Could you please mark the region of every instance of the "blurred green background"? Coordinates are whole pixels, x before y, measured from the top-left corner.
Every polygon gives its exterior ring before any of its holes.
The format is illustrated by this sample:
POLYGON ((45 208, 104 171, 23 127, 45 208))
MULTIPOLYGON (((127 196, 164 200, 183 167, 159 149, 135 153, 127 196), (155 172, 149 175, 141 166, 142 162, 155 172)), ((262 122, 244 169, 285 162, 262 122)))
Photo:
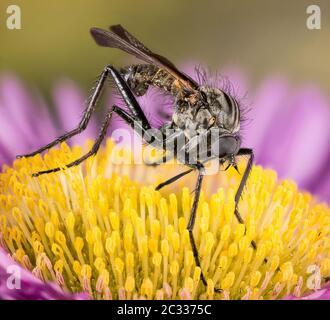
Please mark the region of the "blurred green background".
POLYGON ((168 0, 164 1, 146 0, 133 1, 123 0, 118 1, 106 0, 17 0, 13 1, 0 0, 0 72, 11 71, 16 73, 31 85, 39 88, 47 94, 55 80, 64 76, 74 80, 85 89, 89 88, 105 64, 112 63, 120 67, 128 57, 117 50, 105 49, 96 46, 88 33, 91 26, 106 27, 111 24, 121 23, 153 50, 164 55, 179 65, 188 60, 197 62, 215 69, 220 69, 224 66, 236 66, 246 71, 253 84, 272 74, 285 74, 293 83, 312 82, 330 93, 329 53, 330 49, 330 1, 298 0, 203 0, 168 0), (11 4, 20 5, 22 12, 22 30, 9 31, 6 27, 6 7, 11 4), (322 11, 322 29, 310 31, 306 26, 306 7, 312 4, 318 4, 322 11))

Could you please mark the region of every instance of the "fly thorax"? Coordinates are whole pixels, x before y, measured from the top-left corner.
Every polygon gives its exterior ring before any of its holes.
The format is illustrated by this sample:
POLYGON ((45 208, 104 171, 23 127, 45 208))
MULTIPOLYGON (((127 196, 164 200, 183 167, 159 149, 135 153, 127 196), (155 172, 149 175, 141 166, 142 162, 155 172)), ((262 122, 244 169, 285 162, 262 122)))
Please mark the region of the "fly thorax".
POLYGON ((239 131, 240 127, 240 111, 238 103, 236 99, 219 89, 210 87, 204 87, 200 87, 201 96, 202 96, 205 104, 204 108, 208 110, 212 117, 214 123, 211 127, 217 128, 225 132, 235 133, 239 131))

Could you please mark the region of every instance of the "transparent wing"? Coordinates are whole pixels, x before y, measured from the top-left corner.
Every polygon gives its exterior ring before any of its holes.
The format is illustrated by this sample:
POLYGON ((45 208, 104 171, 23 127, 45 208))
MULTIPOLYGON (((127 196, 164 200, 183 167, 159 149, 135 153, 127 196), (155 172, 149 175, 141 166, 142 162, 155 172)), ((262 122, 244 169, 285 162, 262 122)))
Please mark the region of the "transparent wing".
POLYGON ((97 28, 91 28, 91 34, 94 39, 98 45, 113 48, 117 48, 126 52, 147 63, 155 65, 166 70, 180 82, 186 89, 191 91, 197 89, 198 85, 195 81, 188 76, 177 69, 175 65, 166 58, 158 54, 154 53, 143 45, 143 44, 120 25, 115 25, 110 27, 110 31, 105 30, 97 28))

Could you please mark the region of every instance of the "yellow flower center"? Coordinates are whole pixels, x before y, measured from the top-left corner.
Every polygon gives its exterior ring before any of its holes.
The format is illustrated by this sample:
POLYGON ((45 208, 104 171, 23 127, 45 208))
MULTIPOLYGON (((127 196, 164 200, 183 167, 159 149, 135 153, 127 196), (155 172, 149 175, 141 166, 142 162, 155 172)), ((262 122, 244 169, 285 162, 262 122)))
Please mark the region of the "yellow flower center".
MULTIPOLYGON (((246 222, 245 226, 237 222, 234 215, 234 195, 241 176, 232 169, 206 178, 199 204, 194 232, 196 242, 201 260, 201 268, 196 267, 186 227, 190 213, 196 176, 192 174, 161 191, 155 191, 155 186, 174 175, 184 167, 176 165, 163 165, 155 168, 142 165, 113 164, 121 155, 113 152, 115 147, 112 141, 108 140, 95 157, 86 161, 83 165, 63 171, 34 178, 31 173, 56 166, 62 166, 83 154, 79 147, 70 148, 64 143, 59 149, 50 151, 43 159, 39 156, 29 159, 16 160, 12 167, 5 166, 0 176, 0 244, 8 250, 12 257, 44 281, 55 281, 64 289, 74 292, 87 291, 95 299, 130 299, 134 298, 161 299, 271 299, 280 298, 289 294, 303 295, 330 274, 330 209, 324 204, 317 204, 313 196, 298 191, 295 184, 289 180, 278 181, 275 171, 263 169, 259 166, 254 166, 238 209, 246 222), (201 269, 207 280, 207 288, 200 281, 201 269), (251 245, 251 239, 258 243, 255 251, 251 245), (222 293, 215 293, 214 288, 222 288, 222 293)), ((240 172, 244 169, 245 161, 241 161, 240 172)))

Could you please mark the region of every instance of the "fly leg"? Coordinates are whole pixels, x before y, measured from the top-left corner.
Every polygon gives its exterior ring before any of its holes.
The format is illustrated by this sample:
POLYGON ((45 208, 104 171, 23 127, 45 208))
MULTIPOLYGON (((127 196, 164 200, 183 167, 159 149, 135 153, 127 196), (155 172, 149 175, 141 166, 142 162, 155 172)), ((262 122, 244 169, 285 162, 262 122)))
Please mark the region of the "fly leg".
MULTIPOLYGON (((196 266, 201 268, 200 258, 198 252, 198 251, 195 240, 193 234, 194 226, 195 224, 197 211, 199 202, 202 185, 204 174, 204 166, 201 164, 197 164, 196 167, 198 171, 198 176, 195 190, 195 194, 193 203, 190 215, 190 218, 187 227, 187 229, 189 233, 190 242, 192 249, 196 265, 196 266)), ((202 270, 201 269, 200 279, 205 286, 207 286, 207 282, 202 270)), ((216 287, 215 292, 221 292, 222 290, 217 288, 216 287)))
POLYGON ((80 122, 77 127, 61 136, 44 146, 40 148, 33 152, 26 154, 22 155, 18 155, 17 158, 27 157, 31 157, 53 147, 54 146, 80 133, 86 129, 88 124, 97 104, 100 95, 104 86, 105 81, 108 76, 109 70, 105 67, 98 80, 92 95, 83 114, 83 116, 80 122))
MULTIPOLYGON (((252 149, 245 148, 241 148, 237 154, 237 156, 247 155, 249 157, 248 160, 247 165, 244 171, 243 176, 240 183, 235 195, 235 209, 234 213, 237 219, 240 224, 244 224, 244 221, 239 212, 238 209, 239 202, 243 191, 246 184, 253 165, 254 154, 252 149)), ((252 239, 251 244, 254 249, 258 249, 257 248, 256 242, 252 239)))
MULTIPOLYGON (((117 70, 111 66, 106 66, 105 71, 107 76, 111 76, 115 83, 117 88, 122 96, 132 114, 130 114, 117 106, 113 106, 109 113, 107 115, 98 137, 93 146, 91 150, 86 154, 80 158, 68 164, 65 168, 69 168, 78 165, 91 156, 95 155, 99 148, 101 143, 106 135, 107 129, 110 124, 111 119, 114 112, 135 130, 139 134, 148 142, 153 139, 159 144, 161 144, 161 141, 157 141, 157 137, 151 137, 148 131, 151 127, 145 115, 126 82, 125 81, 117 70)), ((38 175, 59 171, 60 167, 42 171, 32 174, 35 176, 40 176, 38 175)))
MULTIPOLYGON (((136 118, 117 106, 113 106, 107 115, 100 131, 99 135, 90 151, 81 157, 70 163, 66 165, 66 169, 80 164, 87 159, 92 156, 96 154, 103 140, 106 135, 107 129, 109 127, 113 113, 115 113, 129 125, 134 129, 135 128, 139 127, 140 130, 147 135, 145 132, 146 131, 142 126, 141 122, 136 118)), ((60 167, 56 167, 51 169, 38 172, 33 174, 34 177, 44 174, 60 171, 61 169, 60 167)))
MULTIPOLYGON (((96 154, 103 140, 106 135, 107 129, 110 123, 112 117, 112 113, 116 110, 115 109, 114 107, 106 116, 105 120, 103 124, 98 137, 95 142, 90 151, 81 157, 70 163, 66 165, 66 169, 78 165, 83 162, 83 161, 96 154)), ((60 167, 56 167, 54 168, 37 172, 32 174, 33 177, 36 177, 45 174, 56 172, 61 170, 61 168, 60 167)))
POLYGON ((80 122, 77 127, 54 140, 48 144, 31 153, 23 155, 18 155, 17 158, 27 157, 31 157, 53 147, 54 146, 80 133, 85 130, 88 124, 97 104, 100 95, 105 84, 106 79, 111 76, 118 90, 122 96, 126 104, 136 119, 137 119, 141 122, 144 129, 150 129, 151 127, 147 119, 140 106, 136 100, 134 96, 129 87, 118 71, 112 66, 106 66, 100 76, 98 80, 92 95, 85 110, 82 118, 80 122))

